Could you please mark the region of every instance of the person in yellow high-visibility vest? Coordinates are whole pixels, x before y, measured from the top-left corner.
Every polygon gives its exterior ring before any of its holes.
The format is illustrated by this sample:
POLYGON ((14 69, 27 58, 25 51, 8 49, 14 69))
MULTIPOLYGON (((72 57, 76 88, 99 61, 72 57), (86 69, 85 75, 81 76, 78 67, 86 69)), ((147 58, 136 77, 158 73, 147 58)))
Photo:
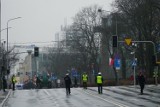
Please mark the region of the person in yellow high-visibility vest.
POLYGON ((95 80, 98 86, 98 93, 101 94, 102 94, 102 90, 103 78, 101 74, 101 72, 99 72, 98 75, 97 75, 95 80))
POLYGON ((83 75, 82 75, 83 87, 84 89, 88 89, 87 88, 88 76, 85 71, 83 75))
POLYGON ((15 75, 13 75, 11 80, 12 82, 12 89, 14 92, 15 88, 15 84, 17 81, 15 75))

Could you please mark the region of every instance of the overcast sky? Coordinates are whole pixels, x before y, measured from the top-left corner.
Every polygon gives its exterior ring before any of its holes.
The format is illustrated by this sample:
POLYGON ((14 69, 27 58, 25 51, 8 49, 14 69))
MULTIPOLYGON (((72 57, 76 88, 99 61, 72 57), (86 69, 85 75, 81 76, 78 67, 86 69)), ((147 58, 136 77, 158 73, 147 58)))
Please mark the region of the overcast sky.
MULTIPOLYGON (((1 29, 6 28, 7 26, 7 21, 10 19, 18 17, 22 17, 22 18, 10 21, 8 26, 13 28, 9 29, 9 42, 12 43, 16 43, 37 42, 43 42, 54 41, 55 35, 54 37, 55 33, 56 33, 60 31, 60 25, 64 25, 65 21, 63 20, 67 20, 67 24, 69 25, 72 21, 72 17, 74 17, 76 13, 84 7, 89 6, 96 4, 103 7, 103 9, 107 10, 111 10, 111 3, 115 0, 1 0, 2 10, 2 22, 1 29)), ((2 39, 6 40, 6 39, 7 34, 5 30, 1 33, 2 39)))

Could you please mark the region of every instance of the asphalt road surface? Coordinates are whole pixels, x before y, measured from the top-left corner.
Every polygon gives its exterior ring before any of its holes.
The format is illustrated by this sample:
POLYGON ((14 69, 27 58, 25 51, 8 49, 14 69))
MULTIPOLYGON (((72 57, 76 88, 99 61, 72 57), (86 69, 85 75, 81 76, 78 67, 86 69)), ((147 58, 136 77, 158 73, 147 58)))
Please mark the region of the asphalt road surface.
POLYGON ((4 106, 5 107, 160 107, 160 87, 152 86, 146 86, 145 90, 144 91, 144 95, 139 95, 139 87, 134 88, 133 86, 117 86, 115 87, 104 87, 103 90, 103 94, 98 94, 97 89, 97 87, 90 87, 86 90, 85 90, 81 88, 71 88, 71 95, 66 95, 65 89, 64 88, 50 89, 43 89, 35 90, 37 89, 27 90, 20 90, 12 91, 9 97, 4 106))

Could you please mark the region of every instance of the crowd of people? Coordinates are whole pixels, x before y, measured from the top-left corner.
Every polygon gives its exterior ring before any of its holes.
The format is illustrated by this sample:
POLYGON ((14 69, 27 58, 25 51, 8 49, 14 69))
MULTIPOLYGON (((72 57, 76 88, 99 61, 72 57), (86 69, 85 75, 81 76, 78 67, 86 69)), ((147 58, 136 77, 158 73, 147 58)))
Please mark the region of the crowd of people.
MULTIPOLYGON (((99 72, 95 79, 95 81, 97 85, 98 89, 98 93, 101 94, 102 94, 103 87, 102 89, 103 83, 103 77, 101 73, 102 72, 99 72)), ((68 72, 64 78, 65 83, 66 93, 67 95, 71 93, 71 89, 70 89, 72 84, 71 79, 69 75, 69 74, 68 72)), ((83 89, 87 89, 88 77, 87 73, 85 71, 82 76, 83 89)))
MULTIPOLYGON (((74 85, 72 85, 72 79, 70 77, 69 73, 67 73, 64 78, 64 85, 66 89, 66 93, 69 94, 71 93, 71 89, 70 89, 72 86, 76 87, 78 86, 77 81, 77 80, 78 79, 74 78, 74 85)), ((103 77, 101 72, 99 72, 95 77, 95 82, 97 85, 98 89, 98 93, 101 94, 103 93, 103 77)), ((138 76, 137 77, 137 81, 140 87, 140 93, 142 96, 143 92, 145 85, 146 82, 145 77, 143 74, 144 73, 140 71, 138 76)), ((88 74, 85 72, 84 72, 81 77, 83 89, 87 89, 88 83, 88 74)), ((17 81, 15 75, 12 75, 11 79, 12 87, 11 85, 13 92, 15 89, 15 85, 17 81)), ((4 92, 7 90, 5 90, 7 87, 7 81, 4 75, 2 79, 3 90, 4 92)), ((41 88, 42 81, 41 80, 37 75, 36 80, 36 88, 41 88)), ((60 85, 60 79, 59 82, 57 81, 60 85)))
MULTIPOLYGON (((103 93, 103 86, 104 82, 103 77, 101 72, 100 71, 97 75, 96 77, 95 75, 95 82, 97 85, 98 89, 98 93, 101 94, 103 93)), ((137 81, 140 87, 140 95, 143 95, 143 92, 145 85, 146 82, 145 77, 142 71, 139 71, 139 73, 137 77, 137 81)), ((67 73, 65 77, 64 78, 66 90, 67 93, 68 91, 70 95, 71 92, 71 88, 70 90, 72 84, 71 79, 68 73, 67 73)), ((82 83, 83 89, 87 89, 88 80, 88 76, 86 72, 85 71, 82 75, 82 83)))

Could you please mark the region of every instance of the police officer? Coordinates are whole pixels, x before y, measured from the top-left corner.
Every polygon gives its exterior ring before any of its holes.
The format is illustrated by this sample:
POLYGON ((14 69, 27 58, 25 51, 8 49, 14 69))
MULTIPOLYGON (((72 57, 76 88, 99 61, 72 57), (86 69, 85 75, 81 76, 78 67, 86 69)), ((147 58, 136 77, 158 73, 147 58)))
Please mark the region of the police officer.
POLYGON ((15 83, 17 82, 16 79, 15 75, 13 75, 11 80, 12 82, 12 89, 14 92, 15 88, 15 83))
POLYGON ((71 77, 70 79, 68 72, 64 78, 66 90, 66 93, 67 95, 71 93, 70 86, 71 88, 71 77))
POLYGON ((101 74, 101 73, 100 71, 96 77, 96 80, 95 80, 98 86, 98 93, 101 94, 102 94, 102 90, 103 78, 101 74))
POLYGON ((7 82, 5 77, 4 75, 2 79, 3 85, 3 90, 5 93, 5 89, 7 88, 7 82))
POLYGON ((88 76, 85 71, 83 75, 82 75, 83 87, 84 89, 88 89, 87 88, 88 76))

